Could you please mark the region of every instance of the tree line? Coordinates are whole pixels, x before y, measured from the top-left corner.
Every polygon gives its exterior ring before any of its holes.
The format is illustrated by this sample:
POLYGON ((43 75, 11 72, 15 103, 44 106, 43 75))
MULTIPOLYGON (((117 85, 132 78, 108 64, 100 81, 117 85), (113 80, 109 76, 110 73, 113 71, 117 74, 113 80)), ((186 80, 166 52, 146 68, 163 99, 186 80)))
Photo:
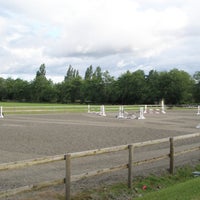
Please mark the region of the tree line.
POLYGON ((67 70, 63 81, 59 83, 55 83, 50 79, 46 79, 46 68, 45 64, 42 64, 36 73, 35 78, 31 81, 26 81, 18 78, 16 79, 9 78, 5 79, 0 76, 0 101, 12 101, 35 102, 62 103, 85 103, 108 104, 152 104, 159 103, 161 99, 165 99, 165 103, 175 105, 181 104, 196 103, 200 103, 200 71, 195 72, 193 76, 183 70, 173 69, 169 71, 165 71, 159 72, 155 70, 152 70, 146 75, 143 70, 138 70, 133 72, 127 71, 116 78, 110 75, 108 71, 103 72, 99 66, 95 68, 91 65, 86 69, 84 77, 79 76, 79 71, 75 69, 70 65, 67 70))

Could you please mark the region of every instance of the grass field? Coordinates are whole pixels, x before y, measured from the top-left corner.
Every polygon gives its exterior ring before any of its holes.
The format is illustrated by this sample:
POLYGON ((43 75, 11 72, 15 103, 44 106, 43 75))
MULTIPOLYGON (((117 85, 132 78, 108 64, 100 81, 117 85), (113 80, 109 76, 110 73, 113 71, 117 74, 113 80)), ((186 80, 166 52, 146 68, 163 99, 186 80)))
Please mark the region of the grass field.
MULTIPOLYGON (((63 112, 88 112, 88 105, 84 104, 61 104, 41 103, 27 103, 7 102, 0 102, 0 106, 3 106, 3 110, 4 114, 25 114, 32 113, 30 114, 37 113, 49 113, 54 112, 58 113, 63 112)), ((138 105, 127 105, 123 108, 127 111, 139 111, 140 106, 138 105)), ((106 105, 106 112, 111 112, 120 110, 119 109, 119 105, 106 105)), ((102 105, 90 105, 90 111, 93 112, 99 112, 100 110, 100 106, 102 105)))
MULTIPOLYGON (((88 112, 88 105, 84 104, 68 104, 48 103, 33 103, 13 102, 0 102, 0 106, 3 106, 3 110, 4 114, 31 114, 54 113, 75 112, 88 112)), ((140 107, 144 107, 144 105, 124 105, 124 110, 127 112, 139 112, 140 107)), ((105 105, 106 111, 107 112, 115 112, 119 110, 119 105, 105 105)), ((99 112, 100 110, 100 106, 102 105, 90 105, 90 111, 93 112, 99 112)), ((148 105, 148 108, 161 109, 161 105, 148 105)), ((182 110, 186 108, 181 107, 173 107, 173 109, 177 110, 181 109, 182 110)), ((168 109, 167 106, 166 109, 168 109)))

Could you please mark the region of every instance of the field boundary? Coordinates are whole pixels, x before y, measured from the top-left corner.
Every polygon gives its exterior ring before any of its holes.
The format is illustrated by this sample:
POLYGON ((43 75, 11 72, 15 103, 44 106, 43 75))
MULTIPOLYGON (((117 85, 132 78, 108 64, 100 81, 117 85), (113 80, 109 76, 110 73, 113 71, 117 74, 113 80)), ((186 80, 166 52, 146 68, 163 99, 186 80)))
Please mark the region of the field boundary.
POLYGON ((175 150, 175 142, 180 140, 184 140, 200 136, 200 133, 192 133, 194 134, 183 135, 181 136, 169 137, 161 139, 129 144, 98 149, 80 152, 69 153, 61 155, 51 156, 46 157, 14 162, 0 164, 0 171, 12 170, 31 166, 35 165, 39 165, 49 163, 60 161, 65 161, 65 170, 66 174, 64 178, 62 179, 44 182, 40 183, 36 185, 31 185, 13 189, 8 190, 0 192, 0 198, 11 196, 22 192, 29 191, 46 187, 59 185, 61 184, 65 184, 65 199, 70 200, 71 196, 70 191, 71 186, 71 182, 80 180, 86 178, 99 175, 124 169, 128 169, 128 187, 131 188, 132 186, 132 173, 133 167, 169 158, 169 171, 172 175, 174 173, 174 169, 175 157, 181 155, 191 152, 200 150, 200 146, 194 147, 177 152, 175 150), (96 156, 102 154, 114 153, 115 152, 124 151, 127 150, 128 154, 128 163, 126 163, 116 166, 99 170, 89 172, 77 175, 71 175, 71 163, 73 159, 84 157, 92 156, 96 156), (139 148, 151 145, 155 145, 163 143, 166 143, 169 142, 169 153, 161 155, 156 157, 152 157, 145 160, 141 160, 136 162, 133 160, 134 150, 135 148, 139 148))
MULTIPOLYGON (((99 112, 100 110, 100 106, 102 105, 82 105, 84 104, 77 105, 69 104, 63 105, 65 104, 56 105, 52 104, 51 106, 50 104, 44 105, 40 105, 36 104, 30 105, 27 104, 23 105, 18 104, 14 105, 10 105, 3 104, 3 112, 5 115, 10 114, 32 113, 43 113, 66 112, 88 112, 88 106, 90 106, 92 112, 99 112)), ((119 106, 121 105, 105 105, 107 113, 108 112, 118 112, 119 110, 119 106)), ((145 105, 123 105, 127 111, 128 110, 139 111, 140 107, 145 107, 145 105)), ((157 104, 158 105, 148 105, 148 108, 161 108, 161 105, 157 104)))

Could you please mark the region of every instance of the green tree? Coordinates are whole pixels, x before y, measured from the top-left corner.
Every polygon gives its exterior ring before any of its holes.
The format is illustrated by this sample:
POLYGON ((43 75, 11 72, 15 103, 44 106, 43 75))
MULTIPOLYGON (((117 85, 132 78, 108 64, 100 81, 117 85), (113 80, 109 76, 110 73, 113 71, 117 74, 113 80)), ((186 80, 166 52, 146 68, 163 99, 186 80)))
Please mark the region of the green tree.
POLYGON ((38 77, 42 77, 46 78, 46 67, 44 63, 42 64, 41 64, 39 69, 36 74, 36 79, 38 77))
POLYGON ((67 70, 67 72, 63 82, 59 85, 58 86, 60 93, 59 101, 63 103, 67 103, 69 102, 73 103, 77 101, 81 101, 81 93, 82 83, 82 79, 79 75, 79 74, 78 70, 75 69, 70 65, 67 70))
POLYGON ((7 95, 6 84, 6 80, 5 79, 0 77, 0 101, 2 101, 6 99, 7 95))
POLYGON ((91 89, 93 93, 92 98, 93 101, 99 103, 104 103, 104 92, 105 86, 103 80, 103 74, 101 68, 101 67, 97 66, 92 76, 92 80, 90 81, 91 85, 91 89))
POLYGON ((157 71, 151 70, 147 76, 146 79, 146 96, 145 103, 148 104, 152 104, 157 103, 159 102, 161 97, 160 96, 159 83, 160 85, 159 80, 159 73, 157 71))
POLYGON ((100 66, 98 66, 93 72, 93 67, 91 66, 86 69, 84 82, 83 83, 83 88, 82 93, 84 97, 84 101, 88 103, 88 102, 99 103, 106 103, 108 99, 111 99, 110 94, 111 96, 111 82, 113 81, 113 77, 110 76, 108 72, 109 71, 103 72, 102 71, 100 66))
POLYGON ((118 78, 117 83, 118 93, 119 99, 119 103, 124 104, 128 104, 132 99, 133 94, 134 96, 132 88, 132 73, 129 71, 127 71, 127 72, 123 74, 118 78))
POLYGON ((143 103, 145 99, 145 90, 146 86, 145 81, 145 76, 144 71, 140 70, 138 70, 132 73, 129 71, 128 71, 120 76, 117 81, 118 88, 120 101, 123 104, 130 104, 143 103))
POLYGON ((197 71, 193 76, 195 83, 194 84, 193 93, 194 99, 196 103, 200 103, 200 71, 197 71))
POLYGON ((116 102, 117 99, 115 87, 115 82, 116 82, 113 76, 110 75, 108 71, 106 71, 102 73, 102 79, 104 86, 104 90, 102 95, 104 100, 104 103, 112 103, 112 104, 116 102))
POLYGON ((18 101, 29 101, 30 99, 29 86, 29 82, 18 78, 19 79, 14 80, 13 85, 14 83, 12 94, 13 92, 13 100, 18 101))
POLYGON ((192 90, 194 82, 191 76, 186 72, 181 70, 175 69, 172 70, 168 72, 161 72, 160 75, 160 90, 161 94, 160 97, 165 99, 165 102, 169 104, 178 104, 189 103, 193 102, 193 99, 192 90))
POLYGON ((91 64, 86 70, 84 80, 91 80, 93 75, 93 68, 91 64))
POLYGON ((15 83, 14 79, 13 79, 9 77, 9 78, 6 79, 6 98, 7 100, 11 100, 11 101, 15 100, 14 97, 14 88, 15 84, 13 83, 15 83))
POLYGON ((75 78, 80 77, 79 75, 79 71, 75 69, 72 69, 74 68, 70 65, 69 65, 66 75, 64 81, 69 81, 75 78))
POLYGON ((55 102, 57 101, 57 97, 56 90, 55 86, 51 80, 47 80, 46 75, 46 69, 45 64, 42 64, 39 69, 36 73, 36 76, 34 80, 32 81, 31 86, 31 100, 35 102, 55 102))

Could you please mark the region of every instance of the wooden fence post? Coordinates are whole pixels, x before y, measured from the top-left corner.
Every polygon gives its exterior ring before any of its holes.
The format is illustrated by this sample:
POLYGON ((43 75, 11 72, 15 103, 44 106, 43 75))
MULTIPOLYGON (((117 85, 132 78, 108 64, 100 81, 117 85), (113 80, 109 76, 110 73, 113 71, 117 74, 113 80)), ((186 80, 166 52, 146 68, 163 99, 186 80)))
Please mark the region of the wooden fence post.
POLYGON ((170 167, 169 172, 172 174, 174 174, 174 138, 172 138, 174 137, 170 138, 170 167))
POLYGON ((65 198, 66 200, 70 200, 70 196, 71 182, 71 154, 66 154, 65 157, 66 170, 65 185, 65 198))
POLYGON ((128 145, 129 156, 128 169, 128 187, 131 188, 132 188, 132 170, 133 156, 133 145, 128 145))

